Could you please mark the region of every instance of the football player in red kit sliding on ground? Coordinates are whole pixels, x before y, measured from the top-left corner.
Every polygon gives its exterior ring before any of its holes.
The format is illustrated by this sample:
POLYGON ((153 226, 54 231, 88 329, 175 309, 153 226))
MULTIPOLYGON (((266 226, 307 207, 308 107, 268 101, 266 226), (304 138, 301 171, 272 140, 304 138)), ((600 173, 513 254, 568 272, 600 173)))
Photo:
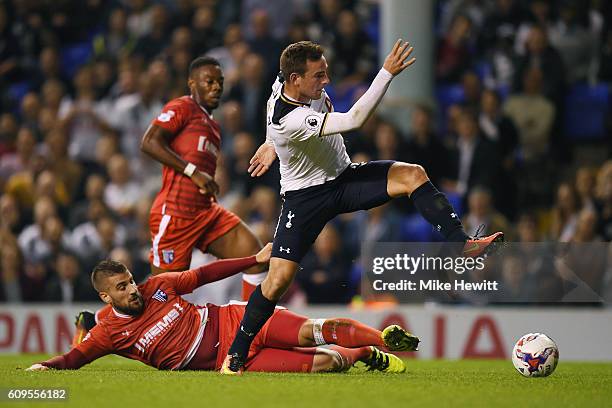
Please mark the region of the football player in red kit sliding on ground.
MULTIPOLYGON (((149 223, 152 245, 150 255, 151 271, 153 275, 171 271, 183 271, 189 268, 192 252, 196 248, 222 259, 243 257, 255 254, 262 246, 257 237, 236 215, 220 206, 215 200, 218 187, 214 180, 217 159, 221 144, 221 134, 219 125, 212 117, 212 111, 218 107, 223 88, 223 74, 218 61, 209 57, 197 57, 190 65, 188 83, 190 94, 170 101, 143 135, 141 150, 163 165, 162 187, 152 206, 149 223)), ((111 313, 110 307, 97 311, 95 318, 88 312, 81 313, 77 318, 77 327, 72 346, 77 345, 96 322, 111 313)), ((254 289, 265 277, 265 266, 256 265, 245 270, 243 276, 243 299, 247 300, 254 289)))
MULTIPOLYGON (((136 285, 129 270, 121 263, 114 261, 101 261, 92 272, 92 283, 103 301, 110 305, 112 313, 100 321, 79 344, 67 353, 33 365, 28 370, 35 371, 52 369, 77 369, 107 354, 117 354, 163 370, 219 370, 244 313, 244 304, 194 306, 180 297, 200 286, 235 274, 246 268, 268 263, 271 252, 271 244, 267 244, 257 255, 246 258, 222 260, 185 272, 164 273, 150 278, 142 285, 136 285)), ((369 368, 387 372, 405 372, 405 364, 394 355, 381 351, 378 346, 399 351, 417 349, 418 339, 397 326, 390 326, 382 332, 350 319, 309 319, 279 307, 252 344, 245 367, 247 371, 305 372, 344 371, 360 360, 369 368), (324 344, 334 344, 330 349, 315 347, 324 344)))

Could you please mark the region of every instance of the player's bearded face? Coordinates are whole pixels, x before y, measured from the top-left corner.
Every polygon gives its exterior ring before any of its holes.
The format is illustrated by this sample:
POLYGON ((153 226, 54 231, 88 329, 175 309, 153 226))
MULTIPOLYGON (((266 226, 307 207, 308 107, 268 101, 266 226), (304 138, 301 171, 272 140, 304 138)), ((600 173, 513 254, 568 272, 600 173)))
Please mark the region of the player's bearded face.
POLYGON ((136 284, 133 279, 131 273, 127 272, 125 274, 117 275, 109 278, 109 285, 107 290, 105 293, 110 299, 111 304, 118 312, 133 316, 140 315, 144 308, 144 301, 142 296, 138 289, 136 284))
POLYGON ((127 298, 120 304, 115 304, 115 301, 113 301, 113 305, 118 311, 129 315, 135 316, 141 314, 144 308, 144 301, 142 296, 138 290, 136 289, 135 293, 129 294, 127 298))
POLYGON ((192 72, 192 77, 189 79, 188 84, 193 97, 198 103, 210 112, 218 107, 219 105, 223 90, 224 78, 220 67, 215 65, 205 65, 192 72))

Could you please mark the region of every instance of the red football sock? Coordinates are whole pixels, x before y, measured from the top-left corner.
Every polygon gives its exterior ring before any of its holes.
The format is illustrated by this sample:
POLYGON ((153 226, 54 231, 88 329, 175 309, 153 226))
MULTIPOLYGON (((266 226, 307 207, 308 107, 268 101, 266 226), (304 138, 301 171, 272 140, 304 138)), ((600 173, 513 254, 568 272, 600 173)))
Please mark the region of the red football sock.
POLYGON ((326 344, 334 344, 351 348, 371 345, 384 347, 384 345, 380 331, 352 319, 342 318, 334 318, 330 319, 326 319, 322 326, 321 333, 326 344))
POLYGON ((330 349, 337 352, 341 355, 343 362, 343 369, 347 369, 351 367, 355 362, 360 361, 369 357, 372 351, 371 347, 367 346, 356 348, 347 348, 335 345, 330 347, 330 349))

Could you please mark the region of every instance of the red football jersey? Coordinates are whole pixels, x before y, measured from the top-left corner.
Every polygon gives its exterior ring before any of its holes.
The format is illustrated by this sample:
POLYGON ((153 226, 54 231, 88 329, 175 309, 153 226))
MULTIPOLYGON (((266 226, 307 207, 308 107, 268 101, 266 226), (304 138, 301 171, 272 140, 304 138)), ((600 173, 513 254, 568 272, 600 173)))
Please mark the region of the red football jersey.
MULTIPOLYGON (((170 148, 186 161, 194 164, 201 171, 208 173, 213 178, 215 174, 217 158, 220 150, 221 138, 220 128, 217 122, 213 120, 209 113, 189 96, 184 96, 173 100, 166 104, 161 113, 152 123, 167 130, 173 135, 169 143, 170 148)), ((159 213, 191 218, 198 212, 210 206, 212 196, 201 194, 197 186, 186 176, 181 172, 177 172, 169 167, 163 166, 162 187, 154 202, 152 211, 159 213)))
POLYGON ((192 292, 197 285, 197 279, 195 269, 180 273, 165 273, 151 278, 138 287, 144 299, 144 312, 139 316, 132 316, 121 314, 114 309, 110 315, 99 322, 86 336, 76 349, 82 353, 89 362, 108 354, 115 354, 141 361, 146 364, 161 369, 179 369, 185 366, 196 352, 203 335, 207 317, 207 309, 196 306, 182 299, 180 295, 192 292))

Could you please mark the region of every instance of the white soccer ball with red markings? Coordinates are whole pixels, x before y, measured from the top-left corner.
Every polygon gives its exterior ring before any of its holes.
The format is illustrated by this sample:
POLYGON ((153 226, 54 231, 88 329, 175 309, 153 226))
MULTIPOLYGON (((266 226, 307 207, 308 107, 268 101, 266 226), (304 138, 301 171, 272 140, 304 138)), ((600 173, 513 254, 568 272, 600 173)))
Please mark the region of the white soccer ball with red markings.
POLYGON ((512 362, 519 373, 526 377, 543 377, 548 376, 553 373, 557 365, 559 357, 559 351, 555 342, 545 334, 539 333, 528 333, 520 338, 515 345, 512 354, 512 362))

